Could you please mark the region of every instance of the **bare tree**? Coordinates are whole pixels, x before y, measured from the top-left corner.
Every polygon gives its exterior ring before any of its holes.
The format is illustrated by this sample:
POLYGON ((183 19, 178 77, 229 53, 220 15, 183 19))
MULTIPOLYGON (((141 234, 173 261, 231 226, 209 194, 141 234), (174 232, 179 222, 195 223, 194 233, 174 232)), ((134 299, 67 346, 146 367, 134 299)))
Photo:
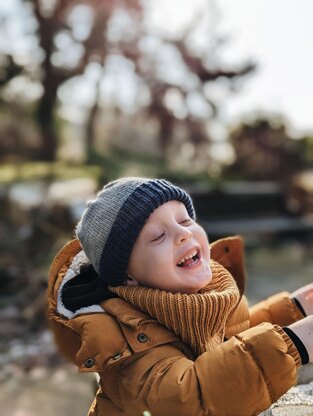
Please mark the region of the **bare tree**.
POLYGON ((148 89, 150 97, 145 109, 147 116, 158 120, 159 127, 158 140, 160 149, 165 152, 171 144, 176 126, 183 127, 187 133, 188 138, 195 147, 210 141, 207 125, 210 119, 216 118, 218 113, 218 105, 207 93, 211 86, 221 79, 227 80, 230 89, 235 84, 236 80, 251 72, 254 68, 253 64, 247 63, 235 68, 224 68, 223 64, 214 62, 214 55, 220 44, 219 39, 213 40, 205 53, 196 52, 190 45, 189 40, 196 22, 191 22, 185 33, 176 39, 162 38, 158 35, 151 34, 144 24, 144 11, 140 0, 112 0, 108 1, 98 0, 57 0, 53 2, 45 0, 22 0, 25 7, 29 7, 36 23, 33 29, 43 56, 36 75, 42 86, 42 95, 38 102, 35 114, 41 134, 40 159, 50 161, 55 159, 58 146, 58 132, 56 128, 55 119, 59 89, 66 81, 85 73, 87 66, 93 62, 98 62, 103 71, 95 85, 94 101, 87 119, 86 128, 87 159, 89 159, 94 147, 94 124, 99 107, 101 78, 106 75, 104 70, 109 58, 113 56, 120 56, 132 63, 136 75, 140 83, 148 89), (173 56, 171 67, 179 66, 186 73, 186 78, 194 81, 185 83, 167 79, 159 68, 164 48, 170 48, 173 56), (198 116, 189 111, 188 101, 194 93, 210 110, 204 115, 198 116), (168 103, 168 96, 174 93, 178 95, 186 111, 183 117, 179 116, 168 103), (114 30, 119 34, 112 37, 112 25, 118 11, 122 11, 127 14, 129 28, 122 25, 114 30), (154 52, 142 46, 144 39, 159 36, 159 48, 154 52), (84 19, 85 30, 83 35, 79 34, 77 29, 80 24, 72 18, 80 9, 80 15, 88 16, 84 19), (72 51, 78 51, 74 57, 72 51))

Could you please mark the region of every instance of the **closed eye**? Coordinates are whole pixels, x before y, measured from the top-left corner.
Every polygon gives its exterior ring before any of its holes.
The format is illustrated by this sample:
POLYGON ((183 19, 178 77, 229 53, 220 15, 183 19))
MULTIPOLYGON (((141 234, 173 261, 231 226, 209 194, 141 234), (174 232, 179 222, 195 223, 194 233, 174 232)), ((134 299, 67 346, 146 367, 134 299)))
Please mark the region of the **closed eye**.
POLYGON ((186 218, 188 219, 185 219, 178 224, 188 225, 192 223, 192 219, 190 218, 186 218))
POLYGON ((152 242, 156 242, 160 240, 165 236, 165 232, 163 232, 163 233, 159 235, 155 238, 152 240, 150 241, 152 242))

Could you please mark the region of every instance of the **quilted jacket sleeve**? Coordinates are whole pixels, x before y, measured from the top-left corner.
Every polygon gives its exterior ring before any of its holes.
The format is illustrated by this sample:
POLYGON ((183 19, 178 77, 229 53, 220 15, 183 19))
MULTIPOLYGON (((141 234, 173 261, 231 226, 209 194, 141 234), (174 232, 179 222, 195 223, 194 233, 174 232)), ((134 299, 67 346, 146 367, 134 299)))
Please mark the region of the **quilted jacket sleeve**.
POLYGON ((262 322, 268 322, 282 326, 286 326, 291 324, 304 317, 298 308, 291 299, 288 292, 281 292, 265 300, 258 303, 250 308, 250 326, 255 326, 262 322))
MULTIPOLYGON (((145 410, 149 410, 153 416, 171 416, 175 415, 186 416, 214 415, 225 416, 247 416, 256 415, 274 402, 296 382, 296 368, 300 363, 300 357, 293 343, 280 327, 267 323, 249 329, 233 337, 215 349, 203 354, 193 361, 188 358, 172 344, 163 345, 134 355, 119 366, 113 366, 101 374, 102 398, 108 397, 121 409, 127 409, 125 414, 133 416, 142 415, 145 410)), ((97 399, 101 401, 101 393, 97 399)))

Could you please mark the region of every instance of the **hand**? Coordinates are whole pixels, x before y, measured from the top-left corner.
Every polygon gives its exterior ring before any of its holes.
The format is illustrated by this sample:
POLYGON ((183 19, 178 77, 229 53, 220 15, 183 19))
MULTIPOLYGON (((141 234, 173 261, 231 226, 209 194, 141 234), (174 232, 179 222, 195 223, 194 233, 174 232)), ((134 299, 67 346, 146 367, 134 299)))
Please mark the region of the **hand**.
POLYGON ((310 362, 313 363, 313 315, 311 315, 292 324, 289 327, 300 339, 304 345, 308 353, 310 362))
POLYGON ((307 315, 312 315, 313 313, 313 283, 309 283, 311 284, 306 285, 295 291, 291 294, 291 296, 297 299, 300 303, 306 314, 307 315))

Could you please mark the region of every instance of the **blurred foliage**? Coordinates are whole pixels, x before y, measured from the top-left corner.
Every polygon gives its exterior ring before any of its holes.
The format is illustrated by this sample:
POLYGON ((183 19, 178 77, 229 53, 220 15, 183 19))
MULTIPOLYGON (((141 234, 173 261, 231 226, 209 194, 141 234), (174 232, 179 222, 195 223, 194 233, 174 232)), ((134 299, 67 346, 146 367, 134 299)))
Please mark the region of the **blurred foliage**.
POLYGON ((261 119, 257 119, 251 124, 243 124, 239 126, 231 133, 230 138, 232 144, 235 152, 235 162, 224 172, 232 177, 243 178, 250 180, 271 180, 281 182, 288 181, 294 174, 299 172, 304 169, 308 169, 313 167, 313 137, 307 137, 294 139, 289 135, 286 127, 282 121, 261 119))
MULTIPOLYGON (((59 204, 49 206, 45 204, 27 209, 11 200, 6 192, 1 192, 0 199, 1 208, 0 213, 0 249, 1 253, 0 260, 0 284, 1 288, 0 301, 0 307, 3 318, 0 327, 0 333, 2 344, 0 351, 0 356, 5 352, 8 345, 17 338, 25 340, 31 340, 34 333, 38 333, 47 327, 46 314, 46 295, 48 266, 55 254, 65 242, 72 238, 75 221, 68 206, 59 204)), ((27 354, 23 355, 27 360, 27 354)))
MULTIPOLYGON (((138 154, 135 149, 133 151, 112 146, 107 154, 103 155, 96 153, 93 159, 97 166, 103 166, 105 167, 102 173, 100 185, 114 179, 125 176, 161 177, 179 184, 208 182, 208 176, 206 171, 196 173, 192 173, 185 170, 175 169, 171 169, 171 166, 165 163, 164 158, 157 155, 153 156, 138 154)), ((210 182, 215 182, 215 179, 210 179, 210 182)))

